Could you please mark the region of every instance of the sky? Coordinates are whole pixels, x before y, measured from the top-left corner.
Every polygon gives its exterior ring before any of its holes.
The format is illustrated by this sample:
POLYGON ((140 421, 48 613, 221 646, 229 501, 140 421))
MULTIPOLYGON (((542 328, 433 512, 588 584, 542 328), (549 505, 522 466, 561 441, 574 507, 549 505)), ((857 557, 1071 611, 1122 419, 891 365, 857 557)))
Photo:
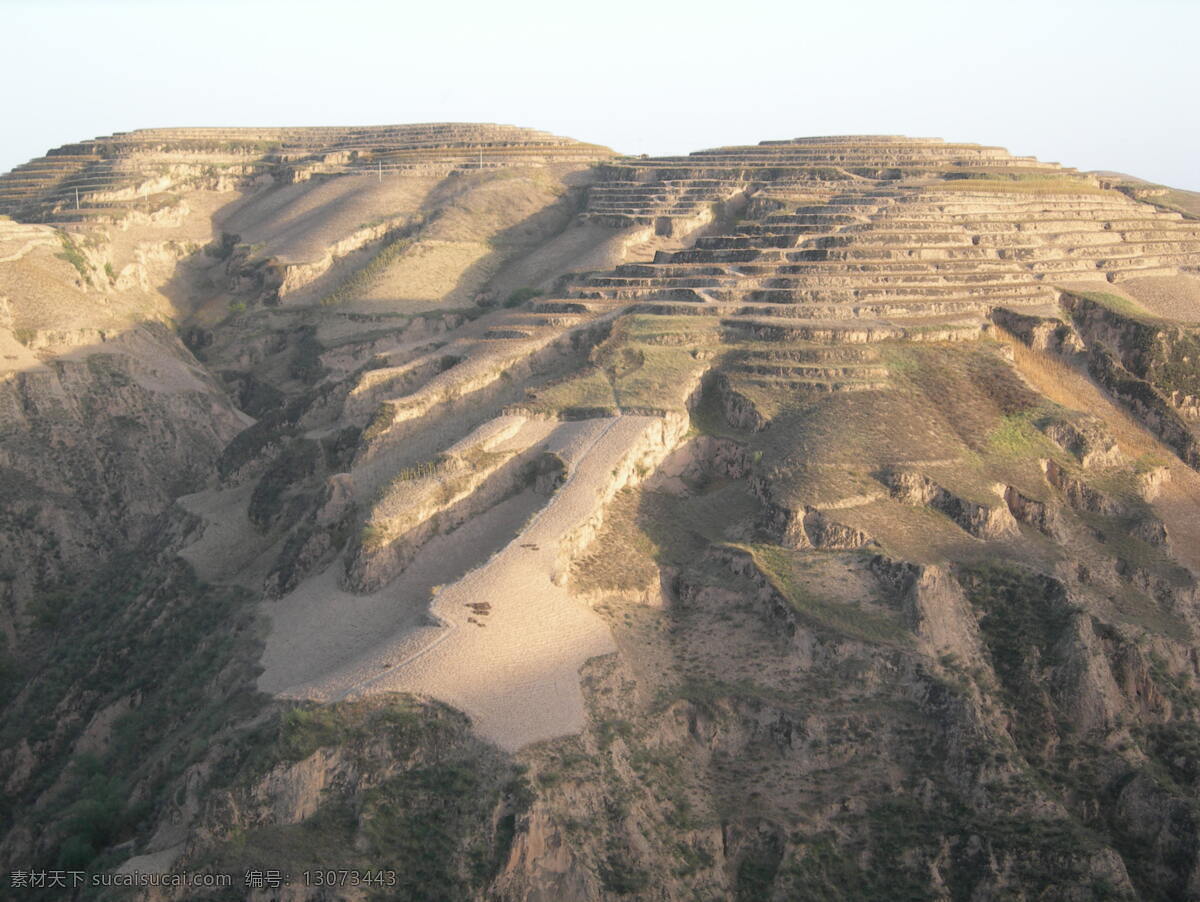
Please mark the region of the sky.
POLYGON ((612 147, 620 152, 659 155, 806 135, 886 133, 993 144, 1081 169, 1113 170, 1200 191, 1200 118, 1194 114, 1200 81, 1200 3, 1195 0, 946 2, 939 0, 773 0, 654 0, 597 2, 377 0, 0 0, 0 18, 6 34, 6 95, 0 111, 0 172, 70 141, 139 128, 177 126, 355 125, 439 121, 488 121, 533 127, 612 147))

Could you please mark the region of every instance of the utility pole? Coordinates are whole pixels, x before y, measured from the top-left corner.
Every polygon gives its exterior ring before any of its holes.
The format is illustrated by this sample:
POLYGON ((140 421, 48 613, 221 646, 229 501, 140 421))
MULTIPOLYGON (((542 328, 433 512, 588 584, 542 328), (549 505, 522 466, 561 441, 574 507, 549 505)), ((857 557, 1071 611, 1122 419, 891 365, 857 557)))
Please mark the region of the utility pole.
POLYGON ((75 209, 79 211, 79 190, 77 186, 75 189, 75 209))
POLYGON ((378 162, 378 182, 382 183, 382 162, 380 159, 378 162))

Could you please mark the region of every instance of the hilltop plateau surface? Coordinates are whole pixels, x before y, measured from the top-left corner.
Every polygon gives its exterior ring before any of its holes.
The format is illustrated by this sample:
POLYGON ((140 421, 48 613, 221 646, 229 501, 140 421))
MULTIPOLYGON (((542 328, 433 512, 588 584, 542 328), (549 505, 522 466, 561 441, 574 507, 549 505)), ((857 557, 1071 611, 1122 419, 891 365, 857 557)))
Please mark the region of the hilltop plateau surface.
POLYGON ((651 159, 509 125, 443 124, 350 128, 140 130, 67 145, 0 177, 0 869, 235 873, 234 888, 87 889, 78 898, 611 900, 1200 899, 1200 219, 1193 195, 1113 173, 1086 173, 979 145, 881 135, 800 138, 651 159), (389 886, 242 888, 246 870, 322 868, 395 871, 389 886))

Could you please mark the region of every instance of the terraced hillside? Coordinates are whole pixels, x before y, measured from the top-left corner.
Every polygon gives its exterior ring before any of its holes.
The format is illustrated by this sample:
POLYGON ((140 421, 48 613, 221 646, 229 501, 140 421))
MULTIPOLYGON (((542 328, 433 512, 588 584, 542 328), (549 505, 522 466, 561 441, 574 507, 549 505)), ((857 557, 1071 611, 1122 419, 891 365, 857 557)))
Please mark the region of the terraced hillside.
POLYGON ((354 128, 245 129, 203 128, 145 129, 63 146, 0 177, 0 213, 18 216, 27 221, 65 222, 91 218, 117 218, 133 210, 161 206, 163 195, 187 186, 214 187, 223 183, 250 183, 263 177, 296 182, 331 173, 400 176, 445 174, 462 169, 490 169, 551 162, 571 162, 595 160, 597 148, 534 130, 505 126, 452 123, 354 128))
MULTIPOLYGON (((5 765, 1 860, 109 869, 392 868, 403 876, 388 899, 1177 899, 1199 895, 1200 591, 1200 220, 1117 181, 983 146, 889 136, 807 138, 638 159, 520 128, 433 124, 365 129, 149 130, 73 145, 1 178, 0 330, 9 423, 2 440, 5 765)), ((332 898, 296 886, 288 898, 332 898)))

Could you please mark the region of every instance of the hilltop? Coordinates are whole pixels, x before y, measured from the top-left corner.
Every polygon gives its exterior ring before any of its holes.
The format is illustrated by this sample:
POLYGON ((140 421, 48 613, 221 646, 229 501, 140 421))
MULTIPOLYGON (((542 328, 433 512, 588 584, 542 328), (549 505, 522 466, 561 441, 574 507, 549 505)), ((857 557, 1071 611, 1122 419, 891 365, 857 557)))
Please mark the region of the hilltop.
POLYGON ((0 861, 100 868, 396 867, 400 898, 544 899, 1183 898, 1200 893, 1197 775, 1200 593, 1200 217, 1192 195, 1113 173, 1087 173, 987 146, 887 135, 807 137, 651 159, 508 125, 430 124, 336 129, 149 129, 67 145, 0 178, 0 346, 4 355, 0 557, 3 814, 0 861))

